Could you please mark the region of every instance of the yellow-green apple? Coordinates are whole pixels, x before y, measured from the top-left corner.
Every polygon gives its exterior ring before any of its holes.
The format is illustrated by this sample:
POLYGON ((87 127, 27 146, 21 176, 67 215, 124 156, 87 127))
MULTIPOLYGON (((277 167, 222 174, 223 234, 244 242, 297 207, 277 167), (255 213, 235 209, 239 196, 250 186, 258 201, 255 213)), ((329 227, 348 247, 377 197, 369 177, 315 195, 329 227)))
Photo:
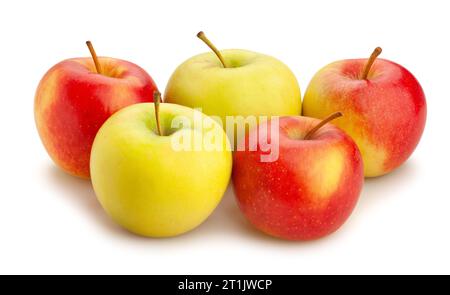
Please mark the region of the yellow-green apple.
POLYGON ((100 129, 94 141, 91 157, 91 174, 93 186, 98 199, 105 210, 117 223, 130 231, 140 235, 152 237, 166 237, 178 235, 193 229, 204 221, 216 207, 224 194, 231 174, 232 158, 228 139, 220 124, 202 113, 187 107, 166 103, 159 104, 159 99, 155 96, 155 103, 141 103, 124 108, 109 118, 100 129))
POLYGON ((254 150, 248 149, 234 152, 233 172, 232 176, 235 194, 240 208, 249 221, 258 229, 272 236, 290 240, 310 240, 320 238, 337 230, 348 218, 357 202, 364 180, 362 159, 359 151, 353 140, 341 130, 331 124, 325 124, 342 114, 335 113, 322 121, 317 119, 299 116, 281 117, 277 127, 273 131, 262 124, 251 130, 247 136, 267 137, 269 141, 279 141, 279 158, 266 162, 260 160, 268 152, 262 148, 260 142, 254 150))
POLYGON ((280 61, 270 56, 250 51, 235 49, 219 51, 206 37, 202 31, 197 36, 205 42, 213 51, 192 57, 180 65, 172 75, 166 87, 164 101, 201 109, 206 114, 219 117, 225 125, 226 116, 244 116, 301 115, 301 96, 299 86, 294 75, 288 67, 280 61))
POLYGON ((418 81, 407 69, 391 61, 376 58, 381 52, 381 48, 377 48, 369 59, 352 59, 335 62, 324 67, 313 77, 306 91, 303 103, 303 115, 318 118, 322 118, 331 112, 339 110, 344 113, 344 118, 335 123, 352 137, 357 144, 362 154, 364 165, 365 177, 372 177, 379 176, 389 172, 401 165, 412 154, 420 139, 424 129, 426 118, 426 102, 424 93, 418 81))
POLYGON ((121 108, 135 103, 152 101, 153 91, 157 89, 153 80, 142 68, 130 62, 107 57, 97 57, 91 43, 88 40, 87 44, 93 58, 74 58, 65 60, 52 67, 45 75, 40 82, 36 92, 34 107, 35 120, 40 137, 48 153, 57 165, 70 174, 84 178, 89 178, 89 162, 92 143, 99 128, 107 118, 121 108))

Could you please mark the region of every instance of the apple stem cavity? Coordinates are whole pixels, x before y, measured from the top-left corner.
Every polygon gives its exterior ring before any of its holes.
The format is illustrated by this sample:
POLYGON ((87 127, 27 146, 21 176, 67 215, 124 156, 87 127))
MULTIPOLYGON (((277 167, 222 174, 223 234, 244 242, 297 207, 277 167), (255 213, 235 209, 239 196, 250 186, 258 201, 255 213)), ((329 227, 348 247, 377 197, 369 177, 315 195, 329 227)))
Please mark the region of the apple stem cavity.
POLYGON ((364 67, 364 69, 361 76, 361 79, 366 80, 369 74, 370 70, 376 59, 381 53, 382 52, 382 48, 380 47, 376 47, 372 53, 364 67))
POLYGON ((98 74, 102 74, 101 67, 99 62, 98 57, 93 46, 91 41, 86 41, 86 44, 91 54, 92 58, 94 62, 95 67, 98 74))
POLYGON ((156 123, 157 131, 159 136, 163 136, 161 129, 159 114, 159 110, 161 99, 161 93, 158 91, 154 91, 153 96, 155 112, 156 123))
POLYGON ((225 61, 223 57, 220 52, 214 45, 206 36, 203 31, 199 31, 201 32, 197 33, 197 37, 203 41, 216 55, 220 61, 224 68, 227 68, 225 61))
POLYGON ((344 115, 340 112, 335 112, 324 119, 313 128, 305 135, 304 140, 308 140, 322 127, 329 122, 333 120, 342 116, 344 115))

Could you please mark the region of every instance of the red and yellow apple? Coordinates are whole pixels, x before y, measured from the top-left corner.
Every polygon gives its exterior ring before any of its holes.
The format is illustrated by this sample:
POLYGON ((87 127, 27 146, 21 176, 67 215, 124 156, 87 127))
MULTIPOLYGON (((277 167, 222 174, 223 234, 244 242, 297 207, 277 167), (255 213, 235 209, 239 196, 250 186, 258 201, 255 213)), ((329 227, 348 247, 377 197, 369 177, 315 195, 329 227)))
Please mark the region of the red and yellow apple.
POLYGON ((409 158, 419 141, 424 129, 426 118, 426 102, 423 90, 416 78, 404 67, 391 61, 375 58, 381 53, 381 49, 377 48, 369 59, 352 59, 335 62, 324 67, 313 77, 306 91, 303 102, 303 115, 318 118, 323 118, 331 112, 340 111, 344 112, 344 117, 335 123, 350 135, 358 145, 363 157, 365 176, 372 177, 383 175, 398 167, 409 158))
POLYGON ((277 160, 269 162, 260 161, 267 152, 258 144, 255 150, 247 148, 243 151, 235 151, 232 176, 235 194, 240 208, 249 221, 258 229, 272 236, 292 240, 311 240, 325 236, 335 231, 347 220, 356 204, 364 181, 362 159, 359 151, 352 139, 337 127, 325 123, 339 116, 339 112, 321 122, 317 119, 298 116, 294 117, 281 117, 275 133, 261 124, 246 136, 246 141, 257 133, 258 138, 267 130, 267 141, 279 141, 279 156, 277 160))
POLYGON ((94 58, 75 58, 62 61, 51 68, 42 79, 36 91, 34 109, 36 125, 42 141, 48 153, 57 165, 70 174, 84 178, 89 178, 89 161, 92 144, 97 132, 104 122, 113 114, 124 107, 137 103, 153 101, 153 93, 157 88, 153 80, 142 68, 128 61, 106 57, 97 57, 90 43, 87 43, 94 58))

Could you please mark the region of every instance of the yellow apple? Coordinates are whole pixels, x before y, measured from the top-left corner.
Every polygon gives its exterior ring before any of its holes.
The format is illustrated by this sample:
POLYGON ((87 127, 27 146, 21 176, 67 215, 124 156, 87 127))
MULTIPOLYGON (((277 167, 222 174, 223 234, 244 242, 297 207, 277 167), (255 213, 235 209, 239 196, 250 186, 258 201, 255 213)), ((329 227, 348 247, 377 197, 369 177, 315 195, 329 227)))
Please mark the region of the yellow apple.
POLYGON ((270 56, 250 51, 235 49, 218 51, 206 38, 202 32, 197 35, 209 45, 215 52, 201 54, 193 57, 181 64, 172 75, 166 87, 164 101, 201 109, 206 114, 220 117, 225 124, 225 116, 245 116, 300 115, 301 111, 301 96, 298 83, 293 73, 284 63, 270 56))
POLYGON ((95 192, 99 201, 107 213, 118 223, 130 231, 140 235, 154 237, 166 237, 178 235, 193 229, 204 221, 219 203, 226 189, 231 173, 232 159, 228 140, 220 125, 210 118, 198 111, 179 105, 163 103, 157 112, 154 103, 143 103, 127 107, 110 117, 100 129, 94 141, 91 156, 91 176, 95 192), (194 140, 190 143, 184 142, 184 151, 176 146, 178 141, 186 140, 190 138, 204 139, 200 142, 194 140), (179 118, 184 119, 185 125, 174 124, 179 118), (161 136, 157 129, 160 124, 161 136), (216 139, 211 145, 210 138, 216 139), (156 112, 159 120, 155 119, 156 112))

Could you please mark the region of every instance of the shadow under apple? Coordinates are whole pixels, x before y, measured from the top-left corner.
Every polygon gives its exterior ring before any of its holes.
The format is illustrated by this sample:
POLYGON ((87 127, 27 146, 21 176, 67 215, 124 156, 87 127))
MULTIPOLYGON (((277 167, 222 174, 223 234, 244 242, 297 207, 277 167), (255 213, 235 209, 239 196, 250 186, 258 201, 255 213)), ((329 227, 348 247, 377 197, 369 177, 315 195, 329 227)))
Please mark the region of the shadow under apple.
POLYGON ((252 241, 297 247, 301 245, 310 245, 324 242, 330 239, 340 238, 351 228, 351 224, 363 216, 363 211, 374 202, 382 202, 383 198, 395 196, 396 192, 413 180, 417 173, 417 167, 413 161, 409 161, 388 175, 366 179, 360 200, 352 215, 344 225, 334 233, 321 239, 305 242, 295 242, 274 238, 259 231, 248 222, 240 211, 236 202, 231 181, 217 209, 210 215, 206 221, 195 229, 185 234, 167 239, 155 239, 138 236, 131 233, 113 222, 100 205, 97 200, 90 181, 74 177, 65 173, 53 165, 49 165, 47 173, 52 182, 66 192, 64 195, 74 204, 86 212, 86 216, 90 217, 95 222, 115 235, 119 235, 134 240, 139 240, 147 242, 153 242, 164 243, 176 240, 200 239, 206 237, 242 236, 252 241))
POLYGON ((382 201, 382 199, 388 197, 395 196, 397 190, 401 190, 405 186, 410 184, 417 177, 419 168, 418 167, 414 160, 411 160, 406 162, 401 166, 395 170, 388 174, 381 176, 373 178, 366 178, 363 189, 360 199, 360 203, 367 203, 379 200, 382 201))
POLYGON ((97 200, 93 189, 90 180, 79 178, 66 173, 54 165, 48 165, 47 174, 53 185, 65 193, 59 195, 66 198, 75 206, 80 207, 84 215, 92 220, 97 224, 99 224, 104 228, 115 234, 127 234, 128 232, 117 225, 108 217, 97 200))
MULTIPOLYGON (((373 178, 366 178, 359 200, 352 214, 347 221, 335 234, 345 233, 347 231, 351 231, 354 226, 361 222, 364 222, 367 213, 372 208, 386 202, 386 198, 394 198, 399 195, 406 185, 410 185, 418 176, 419 169, 417 164, 413 160, 408 161, 398 168, 390 173, 385 175, 373 178)), ((380 216, 381 220, 384 217, 380 216)))
POLYGON ((235 199, 235 198, 231 181, 219 206, 206 222, 195 230, 190 233, 193 235, 211 235, 218 234, 222 236, 239 236, 253 242, 278 245, 289 247, 298 247, 301 245, 305 246, 323 242, 333 236, 333 235, 320 239, 302 242, 286 240, 277 238, 264 233, 254 227, 244 216, 240 210, 235 199))
POLYGON ((419 169, 414 161, 410 160, 394 171, 386 175, 374 178, 366 178, 364 186, 358 203, 348 221, 340 228, 335 232, 325 237, 316 240, 300 242, 284 240, 269 236, 261 232, 255 228, 248 222, 240 211, 236 202, 231 182, 228 188, 221 203, 217 209, 203 225, 192 233, 205 235, 205 232, 219 232, 223 235, 240 235, 258 241, 286 245, 295 245, 293 246, 319 244, 329 241, 331 239, 341 239, 351 230, 353 222, 358 222, 359 218, 363 218, 365 210, 376 202, 383 202, 383 199, 390 197, 395 197, 398 191, 402 190, 404 186, 409 184, 417 177, 419 169))

